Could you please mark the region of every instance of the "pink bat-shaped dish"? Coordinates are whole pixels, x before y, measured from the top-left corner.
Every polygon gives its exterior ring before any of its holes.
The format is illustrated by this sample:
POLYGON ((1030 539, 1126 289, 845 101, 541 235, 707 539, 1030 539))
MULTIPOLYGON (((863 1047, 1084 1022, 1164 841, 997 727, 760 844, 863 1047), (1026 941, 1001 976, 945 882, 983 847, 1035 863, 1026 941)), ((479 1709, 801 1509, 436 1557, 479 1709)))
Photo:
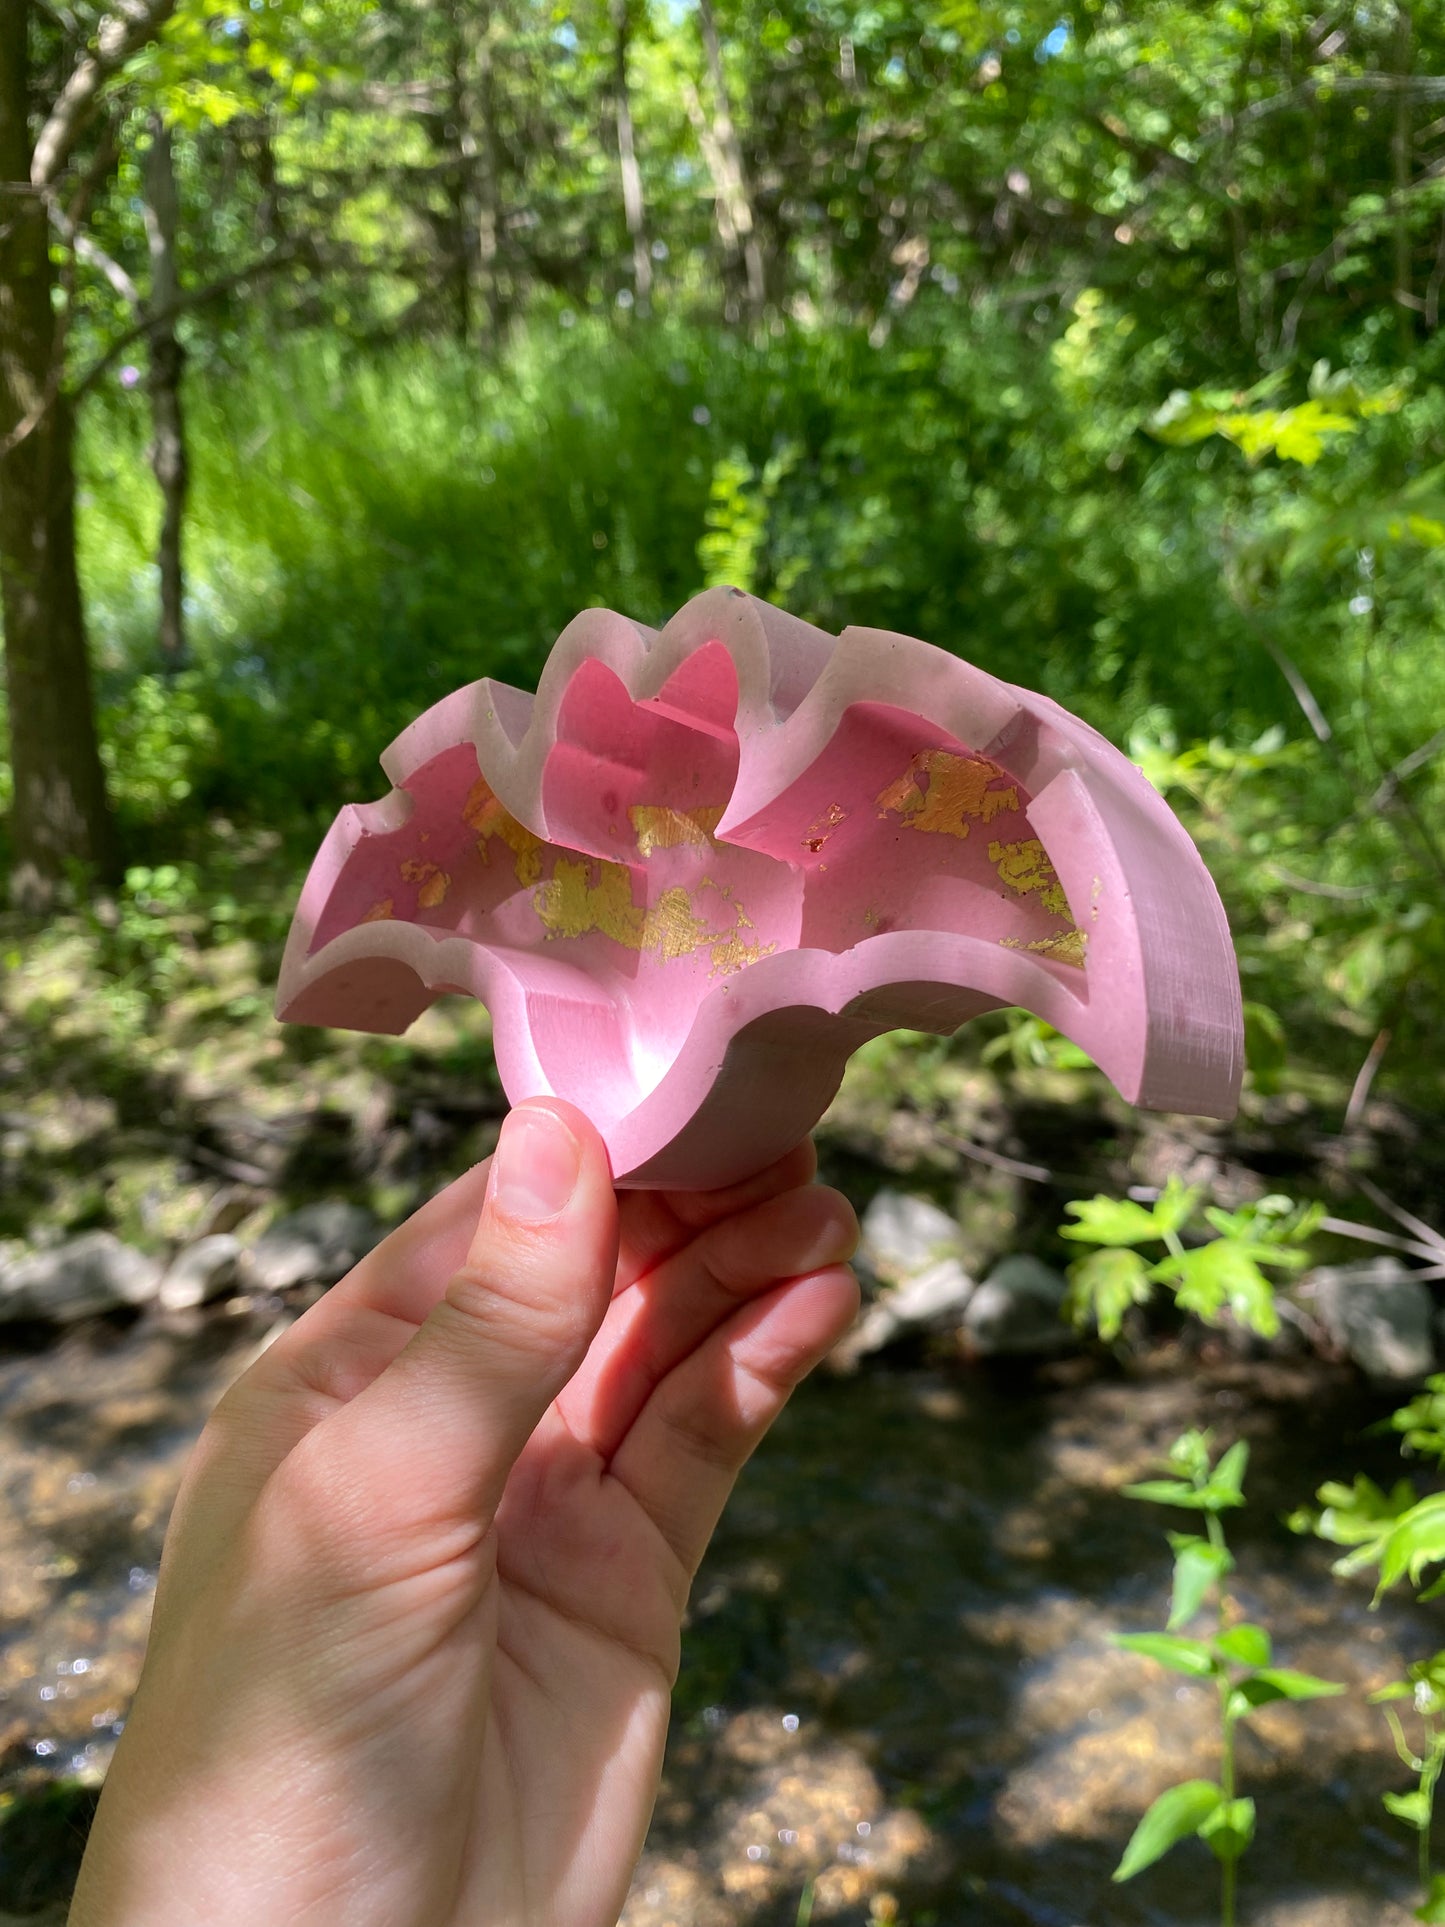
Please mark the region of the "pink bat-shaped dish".
POLYGON ((658 633, 604 609, 578 615, 553 646, 535 697, 486 678, 443 699, 414 722, 381 757, 394 789, 378 803, 343 808, 313 863, 287 943, 277 1008, 283 1020, 399 1034, 442 993, 470 993, 491 1009, 498 1070, 511 1101, 548 1093, 575 1101, 602 1130, 619 1184, 695 1188, 726 1184, 761 1168, 805 1135, 832 1100, 849 1053, 877 1032, 900 1027, 947 1033, 985 1010, 1022 1004, 1080 1044, 1136 1104, 1224 1117, 1234 1112, 1243 1062, 1239 984, 1225 915, 1201 858, 1166 804, 1121 753, 1067 711, 912 637, 854 627, 834 637, 734 589, 695 597, 658 633))

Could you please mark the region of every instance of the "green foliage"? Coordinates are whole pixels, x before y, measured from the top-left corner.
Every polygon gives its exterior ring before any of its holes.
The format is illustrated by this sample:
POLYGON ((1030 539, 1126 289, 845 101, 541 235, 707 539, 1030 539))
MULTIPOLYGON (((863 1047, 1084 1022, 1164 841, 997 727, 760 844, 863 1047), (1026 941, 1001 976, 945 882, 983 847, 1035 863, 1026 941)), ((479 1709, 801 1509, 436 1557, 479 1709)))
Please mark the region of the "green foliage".
POLYGON ((1203 1192, 1172 1177, 1152 1206, 1100 1196, 1064 1206, 1077 1222, 1060 1228, 1061 1238, 1097 1247, 1070 1266, 1066 1313, 1080 1330, 1092 1323, 1105 1343, 1118 1339, 1128 1310, 1150 1303, 1156 1283, 1172 1289, 1178 1307, 1212 1325, 1226 1315, 1265 1338, 1280 1329, 1274 1287, 1261 1266, 1298 1270, 1307 1263, 1306 1243, 1324 1216, 1322 1205, 1299 1206, 1275 1193, 1232 1213, 1202 1203, 1203 1192), (1166 1255, 1150 1264, 1135 1246, 1162 1242, 1166 1255), (1185 1234, 1201 1241, 1185 1246, 1185 1234))
MULTIPOLYGON (((1374 1568, 1379 1576, 1372 1605, 1377 1608, 1384 1593, 1405 1577, 1417 1587, 1433 1565, 1445 1565, 1445 1492, 1418 1496, 1412 1482, 1401 1478, 1388 1494, 1362 1474, 1349 1485, 1329 1481, 1317 1491, 1317 1507, 1300 1509, 1286 1521, 1293 1528, 1349 1549, 1332 1567, 1342 1578, 1374 1568)), ((1432 1868, 1432 1831, 1438 1785, 1445 1768, 1445 1650, 1411 1664, 1404 1676, 1371 1694, 1372 1703, 1382 1705, 1399 1758, 1418 1782, 1409 1792, 1384 1794, 1386 1811, 1417 1833, 1421 1901, 1414 1918, 1428 1922, 1445 1920, 1445 1877, 1432 1868), (1421 1732, 1418 1746, 1410 1744, 1398 1707, 1406 1702, 1421 1732)), ((1391 1416, 1387 1427, 1400 1435, 1402 1451, 1434 1459, 1438 1467, 1445 1468, 1445 1375, 1428 1378, 1423 1390, 1391 1416)), ((1445 1595, 1444 1573, 1420 1594, 1422 1601, 1445 1595)))
POLYGON ((1190 1780, 1168 1789, 1154 1801, 1139 1823, 1112 1878, 1126 1882, 1185 1839, 1200 1837, 1221 1866, 1221 1923, 1232 1927, 1235 1919, 1235 1867, 1254 1837, 1255 1802, 1236 1793, 1236 1727, 1261 1707, 1282 1700, 1300 1701, 1339 1694, 1343 1687, 1297 1670, 1274 1666, 1272 1640, 1264 1627, 1241 1619, 1224 1583, 1234 1564, 1225 1539, 1221 1514, 1244 1504, 1243 1482, 1248 1462, 1248 1443, 1238 1440, 1215 1459, 1211 1433, 1196 1428, 1175 1439, 1159 1469, 1170 1476, 1125 1486, 1127 1496, 1204 1514, 1206 1534, 1169 1534, 1174 1563, 1168 1631, 1115 1637, 1112 1643, 1191 1678, 1214 1681, 1220 1713, 1220 1780, 1190 1780), (1208 1635, 1186 1637, 1177 1630, 1203 1612, 1213 1595, 1214 1623, 1208 1635))

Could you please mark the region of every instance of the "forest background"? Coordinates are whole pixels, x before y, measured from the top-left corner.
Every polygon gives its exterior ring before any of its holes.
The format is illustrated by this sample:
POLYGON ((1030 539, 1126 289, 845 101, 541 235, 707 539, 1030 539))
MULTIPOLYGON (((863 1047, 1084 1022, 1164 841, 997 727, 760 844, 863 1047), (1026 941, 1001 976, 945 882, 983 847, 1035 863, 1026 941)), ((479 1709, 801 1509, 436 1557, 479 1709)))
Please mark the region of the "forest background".
POLYGON ((0 21, 0 170, 10 183, 0 256, 0 531, 12 751, 0 777, 13 901, 43 909, 78 860, 108 881, 172 866, 198 903, 250 832, 278 833, 295 869, 338 802, 375 791, 377 750, 428 701, 483 672, 527 682, 570 614, 598 602, 658 623, 704 582, 734 581, 827 626, 863 621, 923 635, 1076 708, 1139 759, 1199 832, 1236 920, 1258 1054, 1312 1054, 1351 1079, 1374 1049, 1383 1088, 1438 1087, 1445 896, 1442 577, 1445 573, 1445 405, 1437 378, 1445 265, 1445 19, 1437 5, 992 5, 543 7, 255 0, 243 7, 133 0, 116 12, 7 0, 0 21))
MULTIPOLYGON (((1060 1264, 1063 1203, 1094 1187, 1151 1198, 1179 1176, 1226 1206, 1315 1197, 1313 1256, 1353 1255, 1339 1218, 1437 1270, 1445 1076, 1445 7, 1438 2, 926 0, 592 0, 580 7, 482 0, 0 0, 0 582, 6 661, 0 783, 0 1267, 103 1229, 164 1264, 206 1235, 341 1197, 388 1223, 490 1145, 502 1107, 483 1018, 456 1012, 399 1043, 275 1027, 270 990, 303 871, 339 803, 379 793, 378 751, 429 702, 485 674, 528 685, 569 617, 599 603, 657 625, 704 585, 736 583, 831 629, 866 623, 922 636, 1075 709, 1127 751, 1180 812, 1219 882, 1237 939, 1250 1066, 1240 1124, 1203 1133, 1132 1117, 1068 1044, 1021 1014, 987 1019, 941 1046, 895 1036, 860 1054, 823 1141, 825 1166, 861 1203, 899 1174, 949 1205, 979 1262, 1027 1248, 1060 1264)), ((1129 1300, 1109 1369, 1176 1332, 1129 1300)), ((1239 1353, 1255 1341, 1220 1297, 1212 1312, 1239 1353)))

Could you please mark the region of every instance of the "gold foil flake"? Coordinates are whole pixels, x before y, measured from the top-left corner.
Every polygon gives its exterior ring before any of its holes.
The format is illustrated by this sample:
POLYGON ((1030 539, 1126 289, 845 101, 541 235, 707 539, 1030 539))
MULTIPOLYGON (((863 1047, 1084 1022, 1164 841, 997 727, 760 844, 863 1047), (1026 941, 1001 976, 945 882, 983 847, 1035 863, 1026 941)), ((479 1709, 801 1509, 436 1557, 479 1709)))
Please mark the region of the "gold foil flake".
POLYGON ((424 910, 437 908, 443 903, 450 886, 450 876, 435 863, 417 858, 409 858, 401 864, 401 875, 404 881, 419 884, 418 907, 424 910))
POLYGON ((540 881, 544 845, 541 839, 510 815, 482 776, 471 787, 462 809, 463 821, 478 833, 477 852, 484 862, 490 862, 490 842, 494 838, 500 841, 512 852, 516 879, 519 885, 529 886, 540 881))
POLYGON ((1017 895, 1037 895, 1043 908, 1051 914, 1072 919, 1066 895, 1041 842, 1036 838, 1012 843, 992 842, 989 847, 989 859, 995 864, 1000 881, 1017 895))
POLYGON ((698 916, 688 891, 678 885, 666 890, 646 915, 642 948, 657 950, 661 962, 672 961, 689 955, 713 939, 717 933, 698 916))
POLYGON ((668 806, 637 805, 629 808, 628 815, 636 836, 639 854, 646 858, 657 850, 681 847, 710 848, 713 833, 724 812, 724 806, 701 806, 685 812, 668 806))
POLYGON ((479 775, 471 787, 462 808, 462 820, 472 830, 482 834, 490 834, 496 816, 503 813, 503 807, 484 777, 479 775))
POLYGON ((711 975, 731 974, 747 967, 777 950, 776 943, 746 942, 741 932, 755 928, 751 919, 741 905, 733 903, 736 921, 734 929, 715 938, 710 947, 711 975))
POLYGON ((692 893, 679 885, 666 889, 649 909, 632 901, 633 878, 627 867, 598 861, 596 882, 589 880, 590 862, 559 857, 553 877, 533 891, 533 904, 548 938, 580 938, 597 931, 630 950, 656 953, 659 962, 668 963, 709 949, 713 974, 734 972, 771 953, 777 945, 747 942, 742 933, 754 925, 727 890, 705 877, 692 893), (700 915, 694 898, 704 890, 715 890, 732 912, 732 927, 718 930, 700 915))
POLYGON ((372 904, 360 920, 363 924, 393 919, 394 914, 394 898, 383 898, 372 904))
POLYGON ((803 847, 816 856, 822 850, 833 833, 847 818, 849 812, 840 804, 834 803, 808 828, 803 839, 803 847))
POLYGON ((1001 812, 1019 810, 1018 788, 1007 782, 1006 773, 987 758, 927 748, 916 753, 905 772, 875 798, 881 814, 898 813, 908 828, 966 839, 973 821, 991 822, 1001 812))
POLYGON ((1001 939, 1003 947, 1036 953, 1067 964, 1082 968, 1085 963, 1085 953, 1088 939, 1086 933, 1075 927, 1027 942, 1017 937, 1001 939))
POLYGON ((647 916, 642 907, 633 903, 631 874, 626 867, 599 861, 597 883, 590 883, 588 860, 573 861, 559 856, 552 878, 535 889, 532 902, 548 936, 578 938, 598 930, 629 949, 642 949, 647 916))
POLYGON ((1090 905, 1090 913, 1091 919, 1096 921, 1098 916, 1098 907, 1103 888, 1102 878, 1095 876, 1092 881, 1090 905))

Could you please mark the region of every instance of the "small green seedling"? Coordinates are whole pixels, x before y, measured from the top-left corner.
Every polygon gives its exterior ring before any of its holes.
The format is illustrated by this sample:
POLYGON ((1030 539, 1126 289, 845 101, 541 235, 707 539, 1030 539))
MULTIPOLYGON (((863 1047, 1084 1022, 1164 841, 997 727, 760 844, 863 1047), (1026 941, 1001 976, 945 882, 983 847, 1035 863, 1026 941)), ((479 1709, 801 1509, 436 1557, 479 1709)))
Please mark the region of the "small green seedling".
POLYGON ((1239 1723, 1274 1701, 1312 1699, 1342 1692, 1341 1686, 1273 1663, 1272 1642, 1264 1627, 1242 1620, 1225 1582, 1235 1563, 1227 1546, 1221 1514, 1242 1505, 1248 1446, 1241 1440, 1213 1460, 1211 1434, 1193 1429, 1175 1441, 1160 1468, 1168 1476, 1124 1487, 1127 1496, 1200 1514, 1204 1532, 1169 1533, 1174 1562, 1171 1608, 1165 1632, 1116 1637, 1114 1643, 1185 1675, 1215 1682, 1220 1719, 1220 1764, 1218 1780, 1194 1779, 1167 1789, 1145 1811, 1112 1878, 1122 1883, 1151 1865, 1182 1840, 1198 1836, 1221 1864, 1220 1927, 1236 1927, 1237 1864, 1254 1836, 1255 1802, 1237 1792, 1235 1736, 1239 1723), (1207 1610, 1215 1622, 1206 1637, 1191 1636, 1181 1630, 1207 1610))
MULTIPOLYGON (((1346 1549, 1332 1569, 1342 1577, 1374 1568, 1378 1575, 1373 1607, 1402 1578, 1419 1587, 1431 1566, 1445 1565, 1445 1492, 1419 1496, 1412 1480, 1402 1478, 1387 1492, 1362 1474, 1349 1485, 1330 1481, 1318 1489, 1318 1507, 1301 1509, 1287 1523, 1346 1549)), ((1422 1899, 1414 1918, 1426 1923, 1445 1923, 1445 1874, 1433 1869, 1432 1836, 1437 1789, 1445 1763, 1445 1650, 1412 1665, 1404 1676, 1371 1694, 1372 1702, 1383 1706, 1399 1758, 1417 1780, 1412 1790, 1382 1796, 1388 1812, 1416 1832, 1422 1899), (1419 1724, 1419 1746, 1411 1745, 1400 1714, 1405 1702, 1419 1724)), ((1434 1460, 1437 1468, 1445 1469, 1445 1375, 1428 1378, 1422 1391, 1388 1419, 1384 1428, 1398 1433, 1405 1454, 1434 1460)), ((1418 1594, 1423 1602, 1445 1594, 1444 1572, 1418 1594)))

